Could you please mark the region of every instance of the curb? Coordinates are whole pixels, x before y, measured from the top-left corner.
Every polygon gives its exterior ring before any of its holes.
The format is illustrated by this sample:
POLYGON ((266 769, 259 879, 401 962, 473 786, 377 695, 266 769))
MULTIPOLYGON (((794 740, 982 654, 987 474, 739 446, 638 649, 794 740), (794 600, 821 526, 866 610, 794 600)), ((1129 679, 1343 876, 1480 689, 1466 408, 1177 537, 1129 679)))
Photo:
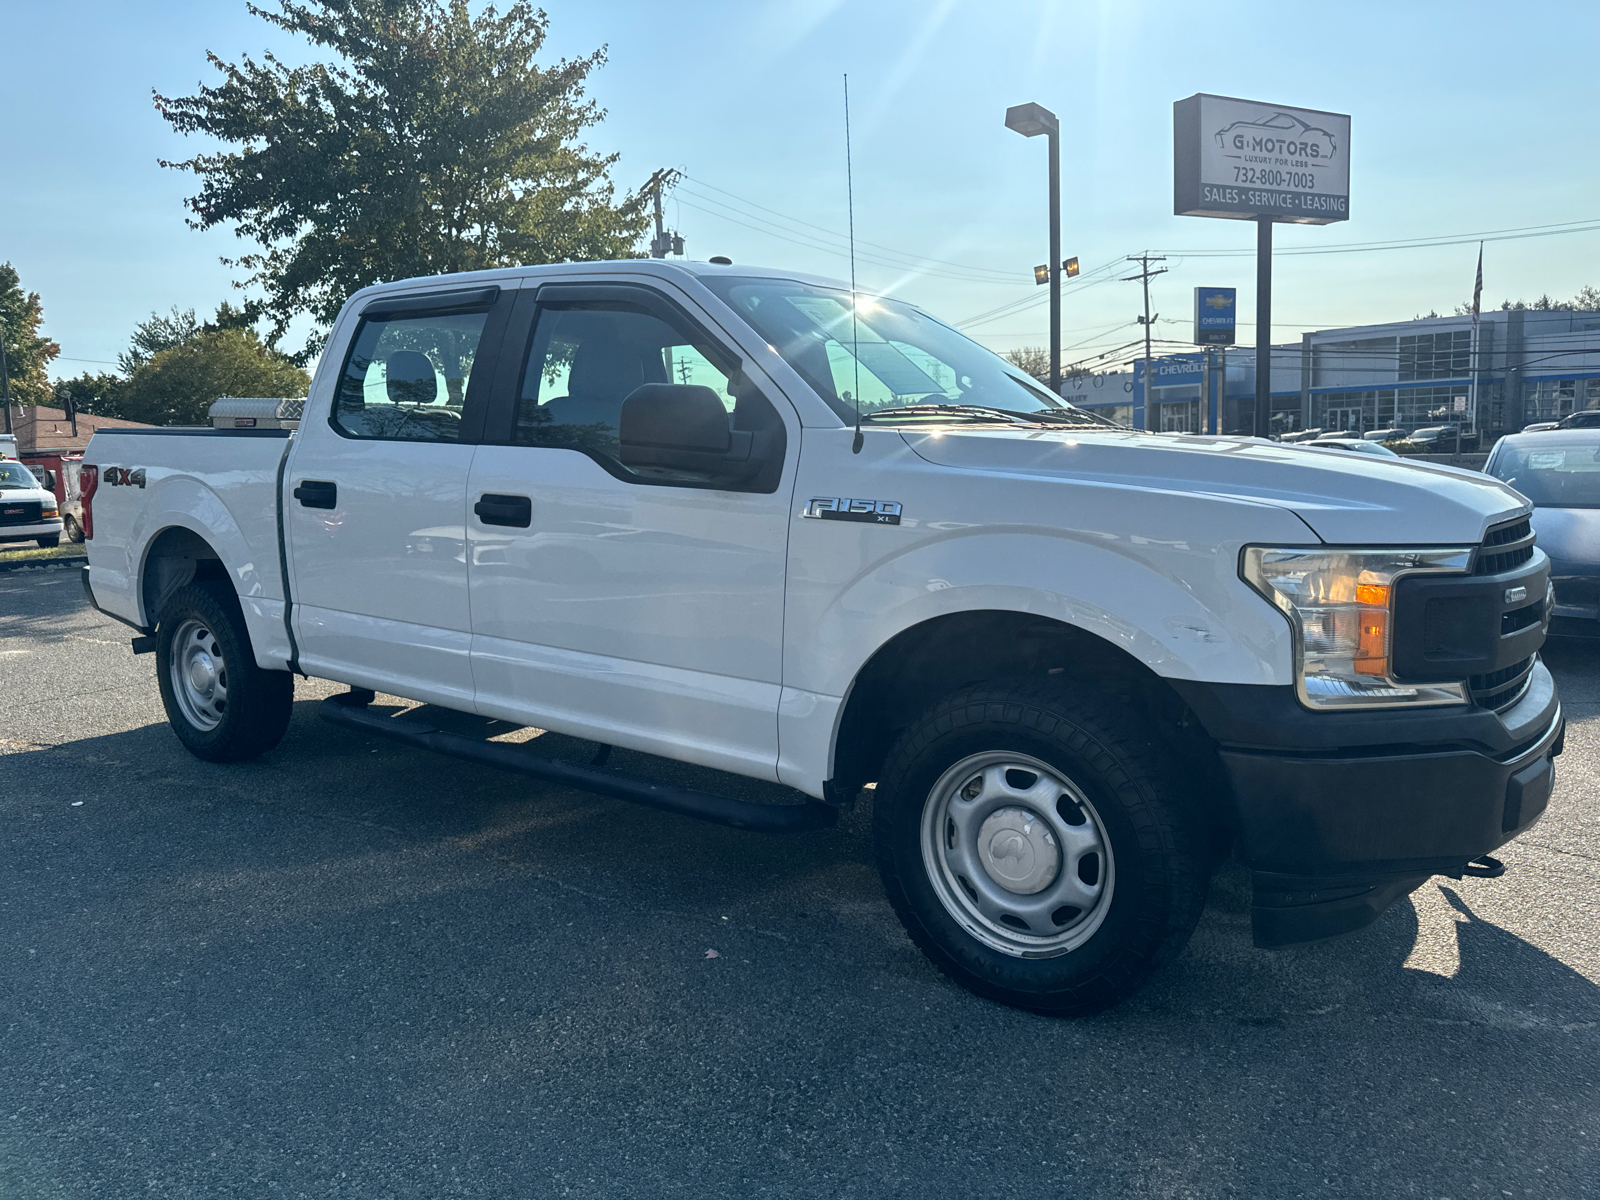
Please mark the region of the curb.
POLYGON ((8 561, 0 558, 0 573, 32 569, 49 570, 80 566, 87 562, 87 554, 80 554, 47 559, 19 559, 8 561))

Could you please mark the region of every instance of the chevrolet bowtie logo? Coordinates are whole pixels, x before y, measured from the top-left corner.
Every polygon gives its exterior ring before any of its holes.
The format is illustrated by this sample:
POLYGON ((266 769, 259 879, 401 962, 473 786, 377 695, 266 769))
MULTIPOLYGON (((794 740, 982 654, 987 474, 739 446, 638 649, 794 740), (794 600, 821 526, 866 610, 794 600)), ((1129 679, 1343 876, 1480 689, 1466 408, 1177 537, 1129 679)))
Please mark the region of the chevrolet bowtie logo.
POLYGON ((1215 309, 1224 309, 1232 306, 1232 301, 1228 297, 1218 294, 1214 294, 1206 298, 1205 303, 1209 306, 1215 309))

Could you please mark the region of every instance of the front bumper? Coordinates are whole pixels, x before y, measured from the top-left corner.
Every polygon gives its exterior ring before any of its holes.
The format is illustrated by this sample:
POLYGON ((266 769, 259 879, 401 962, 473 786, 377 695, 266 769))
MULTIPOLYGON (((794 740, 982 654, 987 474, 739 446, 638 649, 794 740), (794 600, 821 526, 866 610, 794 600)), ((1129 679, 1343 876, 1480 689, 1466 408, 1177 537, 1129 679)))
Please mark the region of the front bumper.
POLYGON ((44 520, 23 525, 8 525, 0 526, 0 542, 27 541, 54 535, 61 535, 64 527, 63 521, 58 518, 51 520, 44 520))
POLYGON ((1563 749, 1564 717, 1549 671, 1537 663, 1523 699, 1501 714, 1464 706, 1415 713, 1307 714, 1282 706, 1290 689, 1191 684, 1179 685, 1203 725, 1212 733, 1233 794, 1243 853, 1253 872, 1253 931, 1257 946, 1279 946, 1318 940, 1359 929, 1375 919, 1390 904, 1436 874, 1459 875, 1465 865, 1504 844, 1535 823, 1548 803, 1554 780, 1553 758, 1563 749))

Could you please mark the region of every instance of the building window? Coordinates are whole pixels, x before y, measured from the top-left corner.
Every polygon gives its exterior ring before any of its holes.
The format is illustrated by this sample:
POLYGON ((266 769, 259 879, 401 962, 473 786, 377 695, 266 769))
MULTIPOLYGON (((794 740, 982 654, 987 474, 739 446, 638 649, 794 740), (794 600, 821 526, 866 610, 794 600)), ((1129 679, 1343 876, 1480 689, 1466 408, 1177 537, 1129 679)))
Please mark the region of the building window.
POLYGON ((1403 337, 1399 338, 1399 381, 1465 377, 1470 372, 1471 333, 1466 330, 1403 337))

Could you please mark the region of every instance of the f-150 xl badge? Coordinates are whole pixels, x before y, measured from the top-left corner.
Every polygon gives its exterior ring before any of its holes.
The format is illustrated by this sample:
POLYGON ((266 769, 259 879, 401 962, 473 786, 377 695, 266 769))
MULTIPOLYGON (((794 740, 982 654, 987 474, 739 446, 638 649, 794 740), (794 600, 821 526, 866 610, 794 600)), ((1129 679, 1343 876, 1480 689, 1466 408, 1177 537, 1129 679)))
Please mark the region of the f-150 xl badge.
POLYGON ((803 513, 804 517, 828 520, 850 521, 894 525, 900 524, 902 508, 900 502, 832 497, 815 497, 810 499, 803 513))

